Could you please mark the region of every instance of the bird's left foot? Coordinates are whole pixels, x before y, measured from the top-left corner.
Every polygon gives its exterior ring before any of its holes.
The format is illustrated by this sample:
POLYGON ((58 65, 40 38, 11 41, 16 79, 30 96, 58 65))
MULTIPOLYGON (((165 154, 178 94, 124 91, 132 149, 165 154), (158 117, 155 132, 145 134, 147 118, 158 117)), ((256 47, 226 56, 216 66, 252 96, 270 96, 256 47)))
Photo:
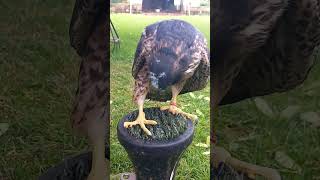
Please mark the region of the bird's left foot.
POLYGON ((186 118, 192 120, 194 124, 195 123, 198 121, 198 117, 195 115, 188 113, 187 113, 183 111, 175 105, 171 104, 168 106, 164 106, 159 109, 162 111, 167 110, 171 113, 175 115, 178 114, 180 114, 186 118))

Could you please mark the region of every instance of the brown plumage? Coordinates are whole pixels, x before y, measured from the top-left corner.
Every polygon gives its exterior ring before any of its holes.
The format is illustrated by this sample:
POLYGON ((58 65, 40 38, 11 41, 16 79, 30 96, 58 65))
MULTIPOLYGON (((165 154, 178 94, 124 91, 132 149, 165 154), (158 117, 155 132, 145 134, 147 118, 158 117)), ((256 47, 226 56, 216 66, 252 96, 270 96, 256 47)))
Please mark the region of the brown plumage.
POLYGON ((109 86, 108 82, 109 77, 107 68, 108 64, 107 54, 108 54, 107 40, 108 35, 107 10, 107 5, 106 1, 93 1, 77 0, 74 9, 70 27, 70 38, 71 44, 76 50, 82 59, 80 67, 78 86, 74 103, 74 107, 71 116, 71 120, 72 128, 78 133, 87 136, 93 148, 93 155, 91 172, 88 177, 89 180, 101 180, 107 178, 107 166, 105 158, 105 151, 107 136, 109 135, 108 128, 108 114, 109 96, 108 98, 109 86))
POLYGON ((230 0, 216 0, 213 9, 213 23, 214 30, 213 46, 214 52, 213 57, 214 83, 214 94, 218 93, 214 100, 216 104, 227 104, 239 101, 246 98, 257 96, 270 94, 276 92, 283 92, 293 88, 302 83, 306 78, 314 62, 312 56, 314 48, 320 44, 320 9, 319 0, 305 0, 301 1, 293 0, 241 0, 236 3, 230 0))
MULTIPOLYGON (((136 84, 140 84, 140 78, 143 86, 148 87, 149 82, 149 69, 150 57, 163 48, 167 48, 177 55, 175 60, 177 63, 177 67, 171 70, 176 71, 180 68, 186 68, 179 65, 179 61, 188 61, 189 59, 184 59, 184 55, 190 57, 190 60, 186 65, 190 65, 191 73, 190 78, 187 74, 180 79, 185 79, 186 81, 180 94, 186 93, 203 89, 207 84, 210 73, 209 53, 207 47, 207 43, 203 35, 188 23, 180 20, 167 20, 147 26, 144 31, 138 44, 136 51, 132 69, 132 74, 135 80, 136 84)), ((158 101, 166 101, 171 99, 172 93, 170 89, 166 89, 164 92, 156 88, 152 88, 148 90, 147 98, 158 101)), ((160 63, 167 63, 165 60, 160 63)), ((137 93, 139 94, 135 88, 134 92, 137 93)), ((136 85, 136 88, 141 87, 136 85)))
POLYGON ((228 0, 213 0, 213 14, 212 18, 213 26, 213 72, 214 76, 213 81, 213 103, 214 107, 221 105, 237 102, 246 98, 287 91, 299 85, 306 79, 308 74, 314 63, 314 59, 312 55, 316 46, 320 44, 320 0, 240 0, 236 1, 228 0))
MULTIPOLYGON (((162 108, 163 110, 167 109, 173 113, 179 113, 194 119, 195 117, 190 114, 183 112, 176 107, 176 98, 178 94, 186 93, 203 89, 206 85, 209 79, 210 69, 209 55, 207 47, 207 43, 203 35, 190 24, 181 20, 166 20, 147 26, 145 29, 138 44, 136 51, 132 69, 132 74, 135 80, 133 100, 139 105, 139 115, 137 119, 134 123, 126 123, 125 126, 128 127, 138 124, 142 127, 147 134, 152 135, 145 127, 141 121, 145 121, 143 110, 143 103, 146 98, 158 101, 162 101, 171 100, 171 106, 162 108)), ((155 124, 155 121, 148 121, 149 124, 155 124)))

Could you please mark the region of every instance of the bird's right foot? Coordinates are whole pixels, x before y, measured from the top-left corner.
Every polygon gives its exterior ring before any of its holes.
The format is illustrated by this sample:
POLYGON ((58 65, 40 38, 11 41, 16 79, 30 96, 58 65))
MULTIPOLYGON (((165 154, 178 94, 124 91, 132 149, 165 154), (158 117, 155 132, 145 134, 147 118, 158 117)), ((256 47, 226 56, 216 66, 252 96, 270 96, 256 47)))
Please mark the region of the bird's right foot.
POLYGON ((156 125, 157 123, 156 121, 152 120, 148 120, 145 118, 145 114, 143 111, 143 114, 139 114, 137 119, 135 121, 131 122, 125 122, 124 125, 125 128, 130 128, 135 125, 138 125, 139 124, 142 129, 146 134, 150 136, 152 135, 150 131, 144 126, 147 124, 152 125, 156 125))

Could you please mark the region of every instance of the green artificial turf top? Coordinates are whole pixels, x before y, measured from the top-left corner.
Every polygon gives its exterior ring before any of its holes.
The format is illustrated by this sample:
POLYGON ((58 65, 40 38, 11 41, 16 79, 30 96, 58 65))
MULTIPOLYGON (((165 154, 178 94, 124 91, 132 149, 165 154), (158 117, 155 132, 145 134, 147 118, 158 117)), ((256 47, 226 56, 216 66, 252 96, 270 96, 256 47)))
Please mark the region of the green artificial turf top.
MULTIPOLYGON (((147 135, 141 128, 138 124, 128 129, 129 134, 130 134, 135 137, 141 139, 148 141, 153 141, 155 140, 160 141, 173 139, 177 137, 185 132, 187 128, 187 119, 180 115, 174 115, 167 111, 162 111, 158 108, 150 108, 144 110, 146 118, 147 119, 149 120, 153 120, 157 121, 157 125, 146 125, 147 129, 153 134, 151 136, 147 135)), ((133 121, 136 119, 138 115, 138 111, 134 112, 128 116, 128 121, 133 121)))

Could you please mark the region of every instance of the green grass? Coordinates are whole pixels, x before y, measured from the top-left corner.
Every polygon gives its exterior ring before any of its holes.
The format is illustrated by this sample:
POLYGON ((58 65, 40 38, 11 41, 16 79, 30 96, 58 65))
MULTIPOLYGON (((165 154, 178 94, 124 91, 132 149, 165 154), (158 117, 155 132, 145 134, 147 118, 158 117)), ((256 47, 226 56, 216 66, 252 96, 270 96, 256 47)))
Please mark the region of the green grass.
POLYGON ((312 127, 311 124, 300 119, 299 115, 304 112, 312 111, 319 112, 320 106, 320 64, 317 63, 306 81, 300 86, 293 90, 286 93, 279 93, 263 97, 268 103, 274 112, 280 112, 290 105, 297 105, 301 107, 300 111, 296 115, 289 119, 282 119, 277 117, 269 118, 261 113, 257 108, 254 102, 250 99, 231 105, 220 107, 218 112, 218 116, 215 121, 218 137, 218 144, 230 151, 233 156, 242 160, 263 166, 268 166, 278 170, 284 180, 299 180, 303 179, 307 180, 320 179, 320 129, 312 127), (276 151, 281 151, 285 153, 302 168, 301 172, 285 168, 282 163, 278 163, 275 157, 276 151), (314 85, 315 86, 309 94, 304 90, 314 85))
MULTIPOLYGON (((69 124, 69 118, 72 101, 76 88, 79 64, 79 59, 69 45, 68 28, 73 5, 72 1, 30 1, 13 0, 0 2, 0 98, 0 122, 7 122, 10 126, 8 131, 0 137, 0 179, 11 180, 34 180, 45 170, 61 161, 65 156, 78 154, 88 146, 86 140, 72 135, 69 124)), ((311 127, 309 123, 300 120, 298 115, 289 120, 274 118, 270 119, 261 114, 250 99, 236 104, 220 108, 219 116, 215 121, 220 138, 218 143, 231 151, 233 156, 243 160, 265 166, 269 166, 279 169, 284 179, 319 179, 320 173, 320 130, 311 127), (283 167, 274 160, 274 153, 279 150, 284 151, 303 168, 302 173, 296 173, 283 167), (248 137, 250 133, 254 138, 238 142, 238 137, 248 137), (227 137, 225 132, 229 132, 227 137)), ((141 33, 145 26, 158 20, 171 18, 167 16, 152 17, 137 15, 133 16, 123 15, 113 15, 112 19, 119 32, 122 41, 121 49, 112 53, 111 66, 111 98, 113 102, 111 106, 112 120, 111 143, 112 173, 116 173, 132 171, 132 167, 124 150, 117 141, 115 128, 118 120, 127 113, 137 108, 131 101, 132 85, 131 67, 135 49, 141 33)), ((208 179, 209 171, 209 157, 201 154, 207 150, 193 146, 199 142, 204 142, 209 134, 209 110, 207 101, 195 99, 188 95, 182 95, 179 99, 181 105, 189 105, 183 110, 194 113, 197 108, 202 110, 203 115, 196 129, 194 141, 182 158, 178 171, 178 179, 208 179)), ((275 110, 279 111, 290 105, 298 105, 302 107, 301 112, 312 111, 319 111, 320 105, 320 86, 314 88, 314 94, 310 96, 302 90, 320 81, 320 68, 318 64, 311 72, 306 82, 300 87, 287 93, 277 94, 265 97, 275 110)), ((209 17, 202 16, 176 17, 172 18, 181 18, 191 22, 202 31, 209 40, 209 17)), ((194 93, 197 98, 200 94, 209 97, 209 87, 203 91, 194 93)), ((164 105, 156 102, 147 102, 146 107, 164 105)))
POLYGON ((74 137, 71 132, 69 120, 71 106, 77 83, 79 64, 79 59, 70 46, 68 32, 73 5, 73 1, 65 1, 67 2, 49 0, 43 1, 30 1, 13 0, 0 2, 0 51, 1 55, 0 66, 0 122, 7 122, 10 126, 8 131, 0 137, 0 179, 11 180, 34 180, 49 167, 53 166, 62 160, 65 156, 78 154, 86 148, 86 139, 74 137))
MULTIPOLYGON (((182 19, 188 21, 204 33, 208 41, 210 39, 209 34, 210 26, 209 28, 210 21, 209 16, 152 16, 135 15, 113 14, 112 13, 111 18, 119 34, 121 41, 121 49, 114 51, 111 55, 111 117, 112 121, 111 126, 111 166, 112 174, 116 174, 124 172, 133 172, 133 167, 124 149, 117 140, 116 131, 116 127, 118 122, 123 116, 132 111, 138 109, 132 101, 133 78, 131 74, 131 68, 136 47, 144 27, 160 20, 176 18, 182 19)), ((209 114, 210 110, 209 106, 209 102, 203 99, 193 99, 190 95, 186 94, 178 97, 179 104, 184 105, 184 111, 196 114, 196 110, 200 110, 203 114, 200 118, 199 124, 197 125, 193 142, 182 157, 177 173, 177 179, 209 179, 209 156, 201 154, 207 149, 196 147, 195 144, 200 142, 205 143, 207 136, 209 136, 210 119, 209 114)), ((210 91, 209 86, 201 91, 194 93, 197 98, 201 95, 209 98, 210 91)), ((167 103, 161 103, 150 101, 145 103, 145 107, 149 107, 167 105, 167 103)))

